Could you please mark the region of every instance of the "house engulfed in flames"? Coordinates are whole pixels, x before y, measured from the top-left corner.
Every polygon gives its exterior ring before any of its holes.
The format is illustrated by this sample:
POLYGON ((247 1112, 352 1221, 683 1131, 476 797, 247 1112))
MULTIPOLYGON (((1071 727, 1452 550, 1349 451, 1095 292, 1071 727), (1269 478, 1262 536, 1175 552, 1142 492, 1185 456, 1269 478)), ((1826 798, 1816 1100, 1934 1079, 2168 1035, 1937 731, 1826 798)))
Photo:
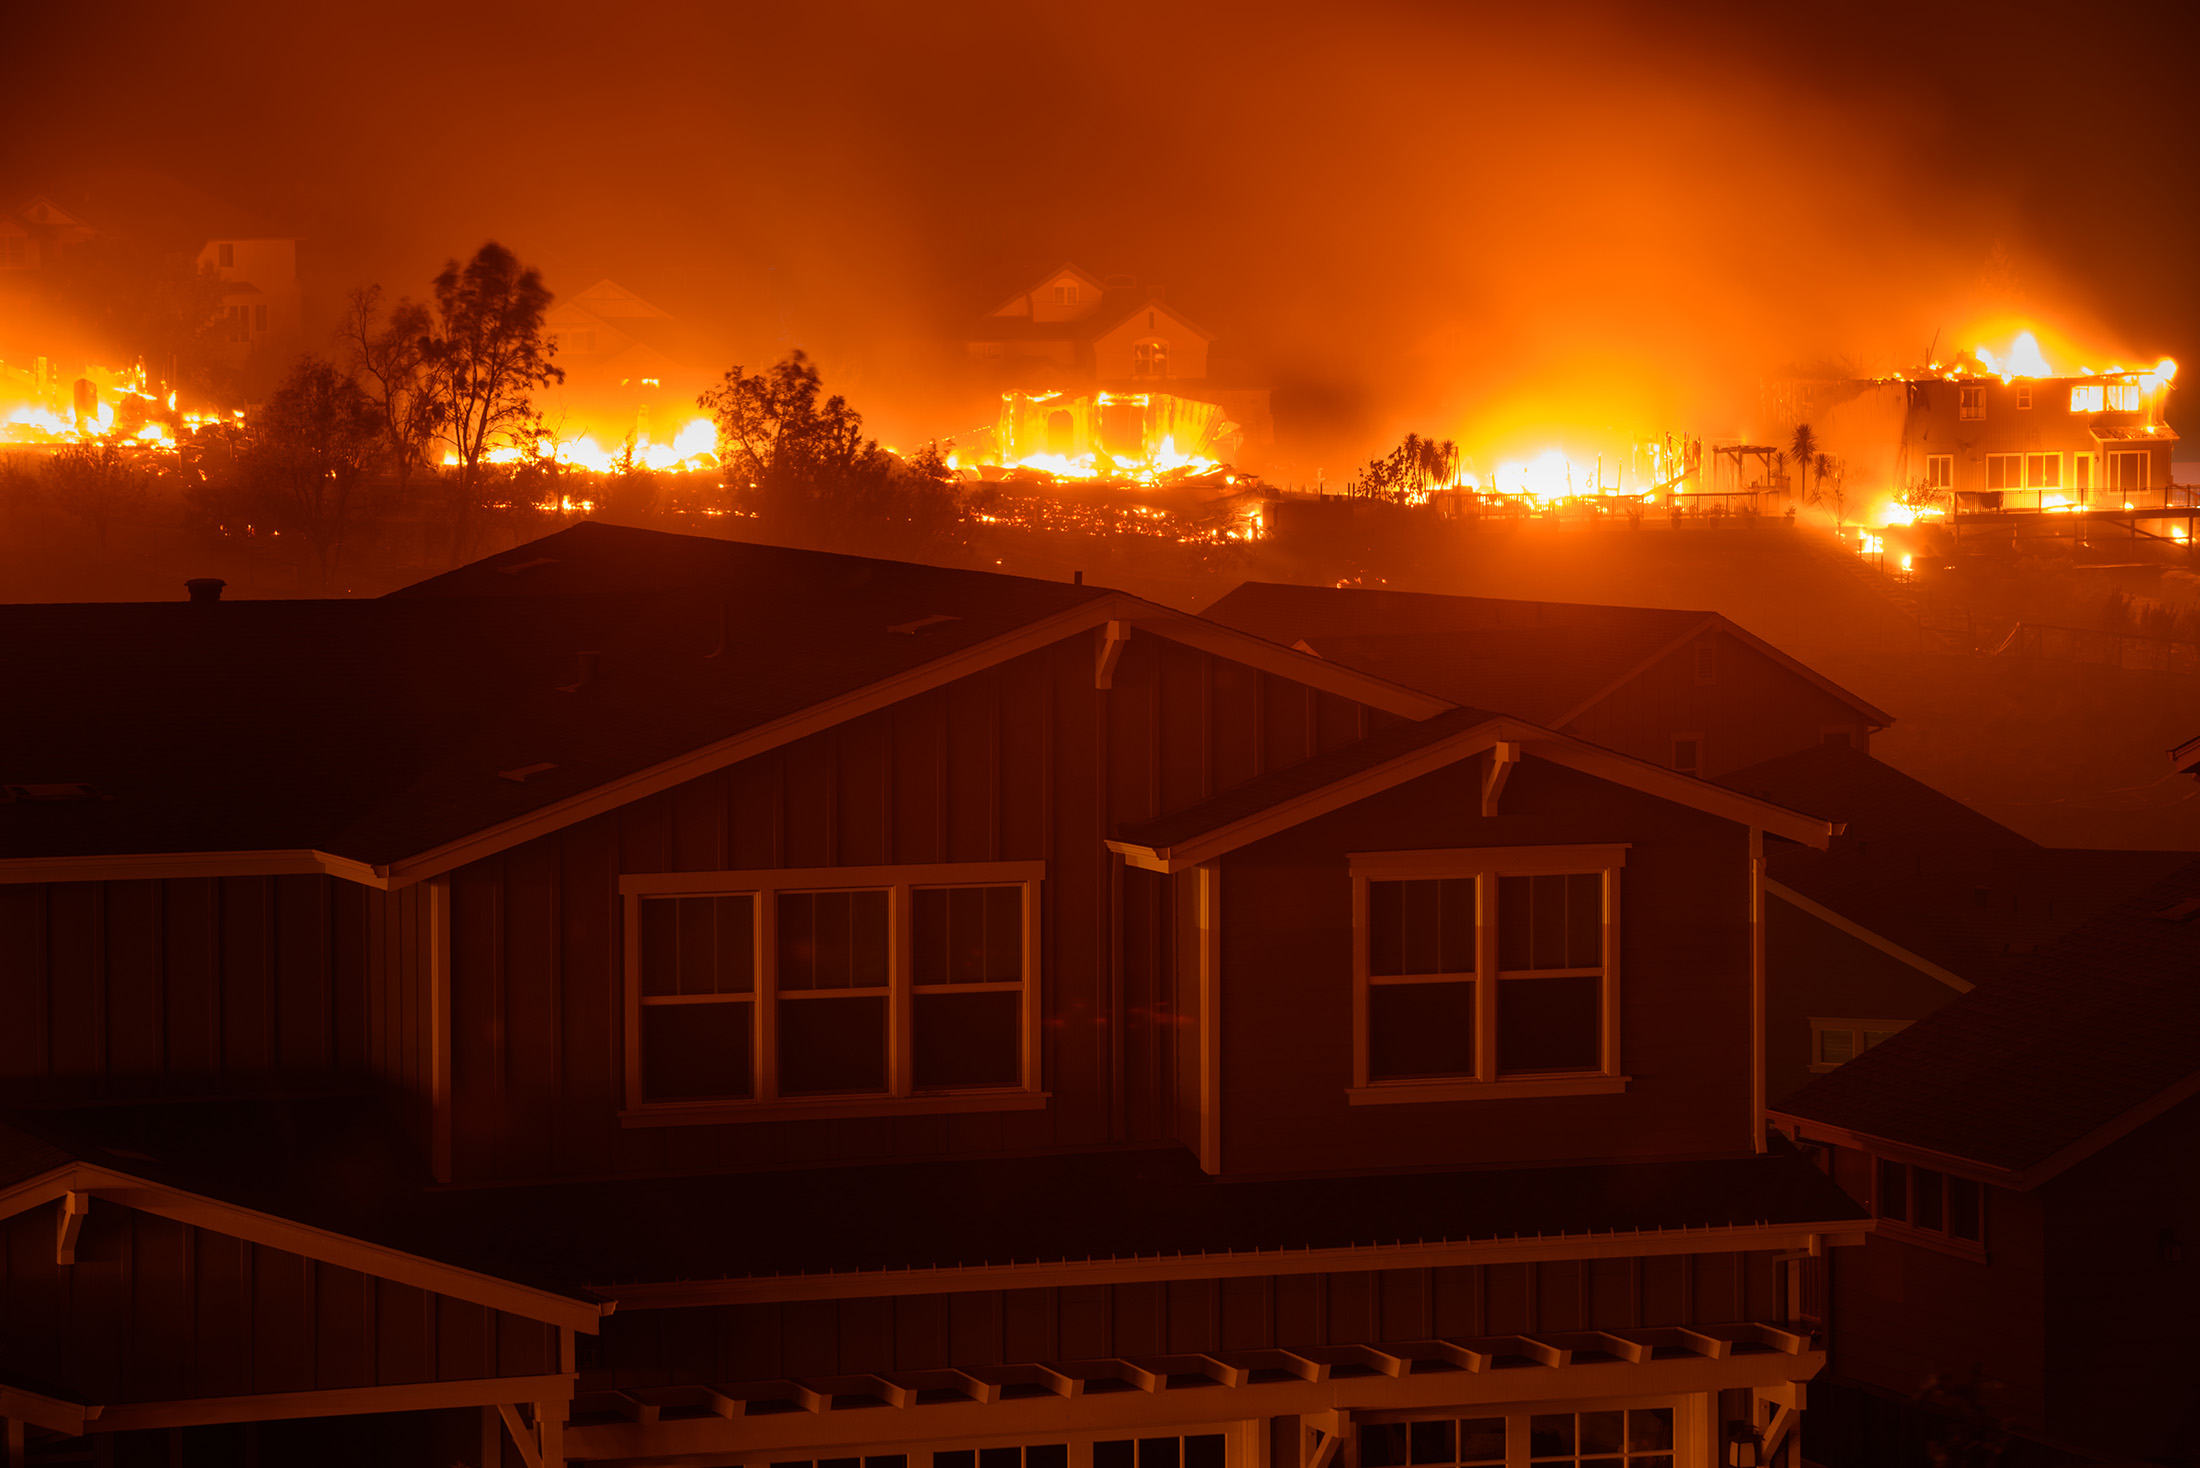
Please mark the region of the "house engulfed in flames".
POLYGON ((1875 520, 1905 524, 1920 518, 2013 512, 2178 509, 2185 499, 2173 482, 2172 459, 2178 436, 2163 417, 2177 368, 2167 357, 2150 367, 2051 367, 2033 333, 2026 331, 2001 353, 1982 345, 1949 361, 1890 376, 1864 379, 1793 378, 1774 387, 1768 406, 1785 442, 1797 424, 1809 423, 1819 446, 1837 457, 1857 508, 1885 499, 1875 520))

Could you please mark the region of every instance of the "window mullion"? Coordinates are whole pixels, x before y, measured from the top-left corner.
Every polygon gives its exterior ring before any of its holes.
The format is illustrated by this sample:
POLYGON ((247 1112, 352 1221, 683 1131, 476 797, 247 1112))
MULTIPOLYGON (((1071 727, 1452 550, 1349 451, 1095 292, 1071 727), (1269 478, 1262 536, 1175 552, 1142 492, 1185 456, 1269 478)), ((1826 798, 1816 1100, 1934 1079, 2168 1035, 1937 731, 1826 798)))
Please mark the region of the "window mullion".
POLYGON ((778 1097, 777 1033, 777 892, 767 887, 757 892, 756 949, 755 990, 756 996, 755 1052, 754 1056, 755 1094, 759 1101, 771 1101, 778 1097))

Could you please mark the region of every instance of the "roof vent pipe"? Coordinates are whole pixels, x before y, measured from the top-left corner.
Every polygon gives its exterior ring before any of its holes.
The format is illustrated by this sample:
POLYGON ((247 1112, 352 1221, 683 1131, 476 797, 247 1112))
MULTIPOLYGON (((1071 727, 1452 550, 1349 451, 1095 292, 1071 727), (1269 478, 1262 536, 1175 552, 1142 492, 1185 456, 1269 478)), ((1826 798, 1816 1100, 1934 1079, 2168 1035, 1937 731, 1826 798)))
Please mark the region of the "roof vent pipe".
POLYGON ((223 579, 212 577, 194 577, 184 582, 192 604, 211 605, 219 602, 226 584, 223 579))

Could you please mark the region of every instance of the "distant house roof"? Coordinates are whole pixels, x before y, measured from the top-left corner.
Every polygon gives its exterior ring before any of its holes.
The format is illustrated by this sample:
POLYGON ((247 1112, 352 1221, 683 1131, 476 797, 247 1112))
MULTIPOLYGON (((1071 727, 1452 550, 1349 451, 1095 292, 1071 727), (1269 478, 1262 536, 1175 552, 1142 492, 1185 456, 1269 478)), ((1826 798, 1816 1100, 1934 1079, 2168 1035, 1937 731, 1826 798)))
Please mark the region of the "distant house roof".
POLYGON ((2022 971, 1962 995, 1789 1098, 1775 1112, 1805 1133, 1934 1159, 2011 1187, 2033 1187, 2200 1089, 2200 901, 2200 862, 2194 862, 2043 948, 2022 971))
POLYGON ((1032 283, 1003 299, 987 316, 994 317, 1022 315, 1030 297, 1065 273, 1076 276, 1081 283, 1090 287, 1098 296, 1106 291, 1106 285, 1102 279, 1072 262, 1065 262, 1035 279, 1032 283))
POLYGON ((1207 618, 1467 705, 1499 710, 1551 728, 1564 726, 1652 663, 1709 629, 1725 632, 1855 708, 1869 722, 1884 727, 1893 717, 1715 612, 1512 600, 1384 590, 1246 582, 1206 609, 1207 618))
POLYGON ((112 166, 88 169, 71 174, 46 193, 46 197, 86 225, 111 235, 140 239, 195 252, 205 241, 220 239, 295 239, 295 233, 212 193, 153 170, 112 166))
POLYGON ((1415 719, 1442 711, 1443 702, 1103 588, 585 523, 377 600, 0 606, 0 676, 18 699, 0 759, 0 786, 88 793, 0 801, 0 880, 54 880, 70 861, 112 875, 110 858, 135 854, 263 854, 272 871, 295 859, 366 882, 413 880, 666 786, 1070 634, 1122 618, 1415 719))
POLYGON ((1879 760, 1842 745, 1807 749, 1722 776, 1719 782, 1734 790, 1845 824, 1845 831, 1823 852, 1785 844, 1768 850, 1768 873, 1778 895, 1829 910, 1887 940, 1965 986, 2001 978, 2025 965, 2035 949, 2185 865, 2196 853, 2045 848, 1879 760))

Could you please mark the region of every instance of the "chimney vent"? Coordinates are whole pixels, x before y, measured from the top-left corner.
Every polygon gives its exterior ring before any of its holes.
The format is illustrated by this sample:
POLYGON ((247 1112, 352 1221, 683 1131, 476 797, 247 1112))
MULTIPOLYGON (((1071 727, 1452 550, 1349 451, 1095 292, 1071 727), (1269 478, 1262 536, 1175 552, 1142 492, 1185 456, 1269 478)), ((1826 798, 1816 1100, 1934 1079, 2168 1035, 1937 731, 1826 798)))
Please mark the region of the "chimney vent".
POLYGON ((185 584, 191 602, 195 604, 210 605, 220 601, 226 583, 222 578, 208 577, 195 577, 187 580, 185 584))

